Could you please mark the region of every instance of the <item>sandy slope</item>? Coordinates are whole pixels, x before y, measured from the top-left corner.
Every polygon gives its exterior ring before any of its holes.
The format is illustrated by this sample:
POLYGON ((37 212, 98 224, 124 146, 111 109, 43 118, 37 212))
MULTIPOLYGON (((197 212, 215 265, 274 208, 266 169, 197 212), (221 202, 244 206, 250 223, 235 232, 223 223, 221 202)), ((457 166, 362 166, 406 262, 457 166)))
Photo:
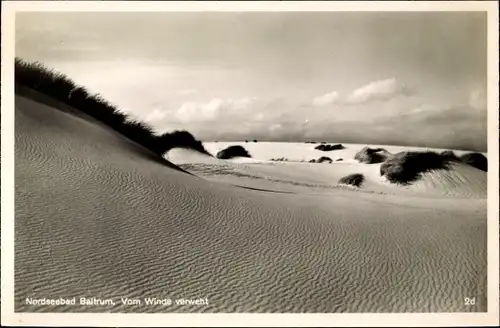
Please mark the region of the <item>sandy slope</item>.
MULTIPOLYGON (((486 202, 484 198, 461 200, 451 197, 426 197, 394 194, 361 192, 340 188, 331 188, 325 193, 312 192, 322 188, 303 186, 302 182, 325 183, 320 171, 330 169, 317 163, 314 175, 305 164, 295 170, 278 170, 273 165, 232 163, 227 167, 239 166, 245 172, 274 175, 276 179, 296 179, 300 182, 291 193, 273 193, 236 187, 232 182, 258 189, 285 188, 287 184, 261 179, 234 179, 234 174, 219 174, 219 178, 206 179, 187 174, 149 159, 146 151, 101 126, 22 97, 16 96, 16 152, 15 295, 17 311, 107 311, 294 312, 319 312, 486 311, 486 202), (35 307, 25 305, 25 297, 82 297, 115 298, 115 306, 35 307), (210 304, 201 306, 123 306, 119 297, 208 298, 210 304), (476 306, 464 306, 463 297, 476 297, 476 306)), ((191 164, 200 168, 200 163, 191 159, 191 164)), ((204 159, 216 165, 217 159, 204 159)), ((192 155, 177 153, 178 158, 192 155)))

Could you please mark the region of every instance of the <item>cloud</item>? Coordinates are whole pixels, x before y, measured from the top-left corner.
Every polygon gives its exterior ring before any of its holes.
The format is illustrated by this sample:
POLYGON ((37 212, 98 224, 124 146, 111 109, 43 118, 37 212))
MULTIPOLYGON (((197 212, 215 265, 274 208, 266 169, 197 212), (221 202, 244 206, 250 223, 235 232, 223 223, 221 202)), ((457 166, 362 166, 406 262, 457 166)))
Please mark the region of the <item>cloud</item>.
POLYGON ((163 120, 167 115, 167 113, 158 109, 154 109, 153 111, 146 115, 143 119, 148 123, 152 122, 159 121, 163 120))
POLYGON ((388 101, 399 96, 409 96, 414 92, 406 85, 397 81, 396 78, 389 78, 383 80, 375 81, 356 89, 346 96, 340 95, 337 91, 333 91, 320 96, 315 97, 312 101, 312 105, 316 107, 321 107, 335 104, 350 105, 363 104, 378 101, 388 101))
MULTIPOLYGON (((379 119, 374 121, 374 125, 380 125, 391 127, 391 135, 386 136, 389 143, 395 143, 395 139, 398 143, 405 143, 409 145, 443 148, 481 151, 485 151, 487 143, 487 115, 486 111, 480 111, 475 109, 469 104, 465 102, 452 102, 454 103, 430 104, 425 104, 395 116, 379 119)), ((381 138, 380 133, 377 137, 381 138)))
POLYGON ((449 105, 443 106, 431 105, 427 104, 423 104, 409 111, 410 114, 426 114, 426 113, 438 111, 443 110, 443 108, 449 107, 449 105))
POLYGON ((402 95, 407 96, 411 94, 412 92, 408 86, 399 82, 394 78, 390 78, 386 79, 372 82, 355 90, 350 94, 346 98, 346 102, 352 104, 357 104, 370 102, 377 101, 387 101, 402 95))
POLYGON ((355 110, 343 110, 342 106, 335 106, 345 104, 342 95, 334 101, 335 108, 325 111, 323 107, 312 106, 310 97, 306 109, 294 98, 258 97, 215 97, 200 101, 179 103, 173 108, 169 106, 157 107, 149 112, 148 119, 161 133, 177 129, 186 129, 202 140, 243 140, 250 139, 278 141, 325 140, 330 142, 380 144, 396 144, 454 149, 484 150, 486 146, 486 110, 474 110, 473 106, 480 107, 484 98, 477 87, 461 93, 462 99, 442 101, 435 99, 431 101, 424 99, 412 99, 405 103, 394 102, 386 103, 382 106, 355 106, 355 110))
POLYGON ((185 122, 215 120, 221 115, 242 114, 241 111, 248 109, 253 102, 256 101, 256 97, 244 97, 235 99, 230 98, 226 99, 218 98, 214 98, 208 102, 186 102, 182 104, 175 114, 178 119, 185 122))
POLYGON ((339 95, 337 91, 332 91, 321 96, 315 97, 313 100, 313 105, 318 107, 330 105, 334 103, 339 99, 339 95))

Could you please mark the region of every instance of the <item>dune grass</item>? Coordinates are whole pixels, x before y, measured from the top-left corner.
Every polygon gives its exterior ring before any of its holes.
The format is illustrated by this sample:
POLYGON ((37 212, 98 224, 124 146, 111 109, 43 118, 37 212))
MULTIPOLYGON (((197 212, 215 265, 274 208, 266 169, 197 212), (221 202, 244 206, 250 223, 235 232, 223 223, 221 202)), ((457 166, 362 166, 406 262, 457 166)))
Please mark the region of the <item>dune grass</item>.
POLYGON ((319 158, 318 159, 316 162, 317 163, 321 163, 325 162, 332 163, 332 159, 329 157, 323 156, 319 158))
POLYGON ((488 164, 487 158, 483 154, 479 153, 467 153, 460 156, 460 157, 456 156, 454 152, 450 150, 441 152, 441 154, 446 160, 456 162, 461 162, 474 167, 480 170, 487 172, 488 164))
POLYGON ((271 158, 270 161, 277 161, 279 162, 288 161, 288 159, 284 157, 279 157, 281 158, 271 158))
POLYGON ((176 131, 169 133, 165 133, 161 135, 156 137, 156 147, 159 153, 164 153, 173 148, 183 148, 190 149, 212 156, 204 147, 201 141, 195 139, 193 135, 187 131, 176 131))
POLYGON ((332 145, 322 143, 314 148, 314 149, 322 151, 328 151, 344 149, 346 148, 344 146, 340 144, 336 144, 332 145))
POLYGON ((35 90, 45 95, 68 105, 75 109, 92 117, 120 133, 129 139, 139 144, 160 156, 172 148, 189 148, 210 155, 205 149, 201 142, 197 140, 187 131, 176 131, 156 136, 154 129, 146 123, 139 121, 120 111, 117 107, 106 100, 101 95, 92 94, 83 87, 78 85, 64 74, 48 68, 38 62, 29 63, 19 58, 15 58, 15 85, 16 89, 21 86, 35 90))
POLYGON ((479 153, 469 153, 462 155, 459 159, 464 163, 474 167, 480 170, 487 172, 488 168, 488 163, 487 158, 483 155, 479 153))
POLYGON ((317 159, 312 159, 307 162, 312 163, 322 163, 326 162, 328 163, 332 163, 333 161, 330 157, 324 156, 322 156, 317 159))
POLYGON ((386 177, 390 182, 405 185, 409 184, 417 180, 421 175, 423 173, 434 170, 448 169, 449 160, 440 154, 431 151, 423 152, 418 152, 404 151, 391 156, 380 166, 380 175, 386 177))

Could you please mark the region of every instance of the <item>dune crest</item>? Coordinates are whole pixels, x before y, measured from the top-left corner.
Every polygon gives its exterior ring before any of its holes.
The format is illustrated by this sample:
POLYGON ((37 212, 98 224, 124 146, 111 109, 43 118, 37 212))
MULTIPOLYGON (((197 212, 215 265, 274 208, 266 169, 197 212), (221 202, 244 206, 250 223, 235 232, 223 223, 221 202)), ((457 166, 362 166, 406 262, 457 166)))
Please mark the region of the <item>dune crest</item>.
POLYGON ((80 117, 90 118, 113 129, 127 138, 135 142, 159 156, 174 148, 183 148, 192 149, 210 155, 205 149, 200 141, 196 140, 188 131, 178 131, 156 135, 154 128, 147 124, 122 112, 115 106, 98 94, 91 94, 83 87, 78 85, 62 73, 50 69, 38 62, 28 63, 17 57, 15 63, 15 87, 17 93, 43 100, 50 104, 56 101, 63 102, 63 106, 56 106, 56 108, 68 111, 80 117))

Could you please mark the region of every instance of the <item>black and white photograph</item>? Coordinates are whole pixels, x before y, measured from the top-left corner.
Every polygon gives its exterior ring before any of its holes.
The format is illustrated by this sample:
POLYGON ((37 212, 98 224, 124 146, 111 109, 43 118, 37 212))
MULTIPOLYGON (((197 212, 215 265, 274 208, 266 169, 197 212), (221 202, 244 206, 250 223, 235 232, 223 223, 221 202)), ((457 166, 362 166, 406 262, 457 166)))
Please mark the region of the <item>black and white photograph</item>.
MULTIPOLYGON (((2 4, 10 13, 2 22, 2 88, 2 325, 37 324, 29 315, 52 314, 51 325, 62 324, 57 314, 78 313, 80 325, 99 314, 121 315, 125 326, 128 314, 143 314, 144 322, 155 314, 298 314, 311 316, 285 321, 292 325, 319 325, 314 316, 326 314, 455 314, 490 325, 498 320, 498 84, 498 47, 498 11, 497 1, 428 4, 427 10, 416 2, 357 4, 346 2, 347 10, 342 10, 340 2, 310 5, 302 2, 249 3, 195 2, 189 4, 98 2, 69 2, 15 2, 2 4)), ((377 319, 363 320, 357 325, 378 325, 377 319)), ((251 316, 232 324, 251 325, 251 316)), ((419 323, 407 318, 398 324, 413 325, 419 323)), ((161 325, 173 325, 166 315, 161 325)), ((337 324, 322 316, 323 324, 337 324)))

